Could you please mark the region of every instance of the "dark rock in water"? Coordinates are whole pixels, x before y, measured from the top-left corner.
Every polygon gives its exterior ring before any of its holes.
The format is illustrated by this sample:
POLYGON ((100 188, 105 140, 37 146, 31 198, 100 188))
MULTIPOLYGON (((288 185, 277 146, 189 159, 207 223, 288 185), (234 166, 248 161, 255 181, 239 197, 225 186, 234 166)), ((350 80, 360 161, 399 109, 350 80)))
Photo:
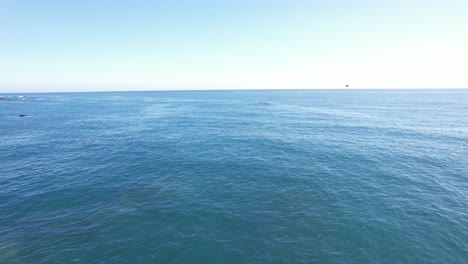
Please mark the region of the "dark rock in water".
POLYGON ((27 117, 29 115, 24 114, 20 114, 19 117, 27 117))

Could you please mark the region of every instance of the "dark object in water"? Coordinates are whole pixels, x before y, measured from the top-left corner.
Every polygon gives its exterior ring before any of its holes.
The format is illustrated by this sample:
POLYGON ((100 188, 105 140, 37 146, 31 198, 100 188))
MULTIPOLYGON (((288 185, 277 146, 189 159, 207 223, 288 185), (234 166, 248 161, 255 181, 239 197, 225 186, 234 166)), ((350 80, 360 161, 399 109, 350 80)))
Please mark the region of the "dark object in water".
POLYGON ((268 105, 271 103, 265 102, 258 102, 258 104, 264 105, 268 105))
POLYGON ((20 114, 19 117, 27 117, 29 115, 24 114, 20 114))

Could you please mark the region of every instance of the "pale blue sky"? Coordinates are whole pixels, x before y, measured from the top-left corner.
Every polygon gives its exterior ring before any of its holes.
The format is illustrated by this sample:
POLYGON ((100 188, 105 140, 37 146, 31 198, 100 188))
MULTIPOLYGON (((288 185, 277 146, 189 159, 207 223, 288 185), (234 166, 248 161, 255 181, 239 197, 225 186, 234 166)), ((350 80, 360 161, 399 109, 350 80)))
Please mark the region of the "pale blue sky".
POLYGON ((376 0, 372 1, 356 0, 248 0, 226 1, 202 0, 198 1, 88 0, 0 0, 0 92, 41 91, 122 90, 286 88, 343 88, 347 83, 356 88, 401 88, 468 87, 468 0, 376 0))

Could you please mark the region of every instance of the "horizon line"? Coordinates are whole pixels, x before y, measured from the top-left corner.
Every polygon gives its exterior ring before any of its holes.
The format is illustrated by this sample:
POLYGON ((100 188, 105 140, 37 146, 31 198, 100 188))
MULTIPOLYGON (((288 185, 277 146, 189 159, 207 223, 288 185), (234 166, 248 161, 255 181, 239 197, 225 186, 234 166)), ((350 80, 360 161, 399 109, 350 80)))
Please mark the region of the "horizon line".
POLYGON ((192 91, 194 92, 217 91, 286 91, 309 90, 332 90, 336 91, 357 90, 417 90, 463 90, 468 89, 468 87, 461 87, 439 88, 429 87, 431 88, 355 88, 345 87, 343 88, 247 88, 225 89, 159 89, 137 90, 100 90, 78 91, 60 91, 26 92, 0 92, 0 94, 28 94, 63 93, 86 93, 127 92, 188 92, 192 91))

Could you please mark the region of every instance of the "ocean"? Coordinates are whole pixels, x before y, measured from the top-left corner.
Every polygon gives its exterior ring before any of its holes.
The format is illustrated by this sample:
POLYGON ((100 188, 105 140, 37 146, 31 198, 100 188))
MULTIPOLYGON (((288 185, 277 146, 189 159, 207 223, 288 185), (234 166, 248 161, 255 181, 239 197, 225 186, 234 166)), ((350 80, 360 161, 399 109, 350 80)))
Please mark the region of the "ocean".
POLYGON ((468 90, 308 90, 192 91, 70 93, 19 94, 27 97, 8 97, 0 101, 0 263, 320 263, 468 263, 468 90))

